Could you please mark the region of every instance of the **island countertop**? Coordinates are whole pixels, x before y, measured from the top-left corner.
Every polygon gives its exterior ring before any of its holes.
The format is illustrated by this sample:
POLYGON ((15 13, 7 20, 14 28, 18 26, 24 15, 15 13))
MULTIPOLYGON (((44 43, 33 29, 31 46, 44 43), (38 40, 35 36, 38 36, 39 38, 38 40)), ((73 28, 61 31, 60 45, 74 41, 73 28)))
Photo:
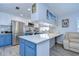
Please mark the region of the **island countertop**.
POLYGON ((58 33, 53 33, 55 34, 43 34, 31 35, 25 36, 27 35, 23 36, 19 36, 19 38, 24 39, 37 44, 45 41, 56 37, 62 35, 58 33))

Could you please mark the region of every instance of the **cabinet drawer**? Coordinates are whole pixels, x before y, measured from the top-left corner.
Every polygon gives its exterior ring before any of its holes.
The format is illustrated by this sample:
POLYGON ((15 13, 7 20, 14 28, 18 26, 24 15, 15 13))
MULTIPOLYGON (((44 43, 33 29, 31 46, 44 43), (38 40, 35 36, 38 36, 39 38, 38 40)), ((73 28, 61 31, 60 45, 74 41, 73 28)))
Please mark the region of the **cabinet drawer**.
POLYGON ((24 39, 20 39, 20 42, 26 44, 24 45, 28 46, 33 49, 34 48, 36 48, 36 44, 31 42, 24 39))

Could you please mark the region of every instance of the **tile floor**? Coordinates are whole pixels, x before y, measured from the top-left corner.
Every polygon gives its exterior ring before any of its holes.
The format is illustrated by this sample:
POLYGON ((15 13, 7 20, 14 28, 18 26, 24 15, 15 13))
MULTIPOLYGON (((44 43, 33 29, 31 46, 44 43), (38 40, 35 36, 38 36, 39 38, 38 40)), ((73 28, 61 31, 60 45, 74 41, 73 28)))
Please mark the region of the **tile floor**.
MULTIPOLYGON (((59 44, 55 45, 55 47, 51 48, 50 51, 51 51, 50 54, 52 56, 79 56, 79 53, 77 53, 63 49, 62 45, 57 45, 59 44)), ((17 46, 12 46, 0 47, 0 56, 19 56, 19 45, 15 45, 17 46)))
POLYGON ((1 47, 0 50, 0 56, 19 56, 19 45, 15 45, 17 46, 9 46, 1 47))
POLYGON ((62 45, 56 44, 55 47, 51 48, 50 51, 51 51, 50 54, 52 56, 79 56, 79 53, 73 52, 74 51, 65 50, 62 45))

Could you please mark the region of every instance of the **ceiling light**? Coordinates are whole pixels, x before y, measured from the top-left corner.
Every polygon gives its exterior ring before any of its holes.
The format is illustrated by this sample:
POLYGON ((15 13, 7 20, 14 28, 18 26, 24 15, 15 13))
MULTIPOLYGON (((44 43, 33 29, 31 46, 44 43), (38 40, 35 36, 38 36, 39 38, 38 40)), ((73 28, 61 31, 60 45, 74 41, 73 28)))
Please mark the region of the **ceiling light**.
POLYGON ((26 10, 31 11, 31 9, 29 8, 26 10))

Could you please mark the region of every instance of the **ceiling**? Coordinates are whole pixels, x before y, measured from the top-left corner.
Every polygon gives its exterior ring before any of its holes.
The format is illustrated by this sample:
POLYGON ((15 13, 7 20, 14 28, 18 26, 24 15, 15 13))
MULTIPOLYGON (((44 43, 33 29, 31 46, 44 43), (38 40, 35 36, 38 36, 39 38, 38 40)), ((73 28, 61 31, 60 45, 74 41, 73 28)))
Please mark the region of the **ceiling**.
MULTIPOLYGON (((27 10, 32 8, 32 3, 0 3, 0 12, 3 12, 13 14, 17 16, 19 16, 29 19, 31 18, 31 10, 29 11, 27 10), (16 6, 20 7, 20 9, 18 10, 16 10, 16 6)), ((46 3, 46 6, 48 6, 50 10, 54 13, 59 16, 65 15, 65 14, 78 13, 79 11, 79 4, 77 3, 46 3)))
POLYGON ((31 9, 32 4, 30 3, 3 3, 1 4, 0 2, 0 12, 2 12, 9 13, 14 15, 23 17, 29 19, 30 19, 31 15, 31 10, 27 10, 30 9, 31 9), (20 8, 18 11, 16 8, 16 6, 20 8))
POLYGON ((57 15, 60 16, 68 14, 71 14, 74 13, 72 14, 77 13, 79 12, 79 3, 47 3, 47 4, 52 11, 57 15))

